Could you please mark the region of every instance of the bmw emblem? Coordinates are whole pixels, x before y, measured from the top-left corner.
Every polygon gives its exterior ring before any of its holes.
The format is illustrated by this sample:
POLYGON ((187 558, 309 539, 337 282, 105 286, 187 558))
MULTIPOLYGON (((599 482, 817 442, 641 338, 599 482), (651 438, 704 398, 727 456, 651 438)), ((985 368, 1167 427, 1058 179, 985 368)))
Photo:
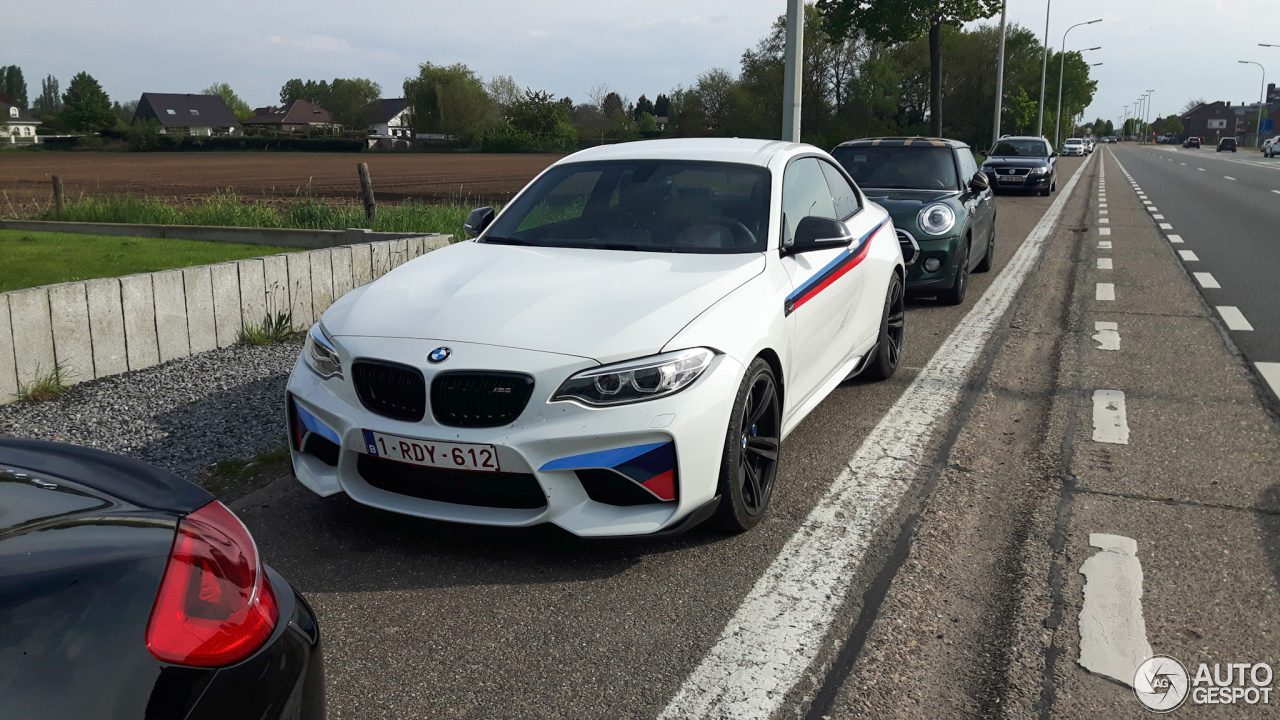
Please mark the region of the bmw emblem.
POLYGON ((430 352, 427 358, 428 362, 432 364, 438 364, 444 362, 450 357, 452 352, 449 347, 439 347, 430 352))

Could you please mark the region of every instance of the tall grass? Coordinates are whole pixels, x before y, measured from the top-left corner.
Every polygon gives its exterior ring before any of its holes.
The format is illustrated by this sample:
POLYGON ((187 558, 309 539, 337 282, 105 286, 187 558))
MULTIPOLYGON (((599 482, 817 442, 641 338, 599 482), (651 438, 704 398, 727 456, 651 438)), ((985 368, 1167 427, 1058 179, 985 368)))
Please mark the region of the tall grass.
POLYGON ((231 191, 221 191, 189 206, 176 206, 160 200, 128 194, 122 195, 84 196, 66 205, 59 215, 52 207, 37 213, 31 219, 82 222, 175 225, 221 226, 331 230, 366 228, 383 232, 414 232, 451 234, 457 239, 464 237, 463 224, 472 206, 463 199, 438 203, 407 200, 397 205, 380 205, 372 223, 367 220, 362 207, 352 203, 333 205, 308 197, 281 209, 265 203, 246 200, 231 191))

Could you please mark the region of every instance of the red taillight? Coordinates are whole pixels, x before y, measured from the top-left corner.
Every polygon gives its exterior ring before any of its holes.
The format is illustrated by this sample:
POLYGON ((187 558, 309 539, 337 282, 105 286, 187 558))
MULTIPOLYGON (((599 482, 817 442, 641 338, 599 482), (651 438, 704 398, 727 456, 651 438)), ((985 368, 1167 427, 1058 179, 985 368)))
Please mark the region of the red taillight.
POLYGON ((154 656, 166 662, 203 667, 227 665, 239 661, 256 651, 272 633, 278 620, 278 607, 271 585, 261 567, 254 541, 245 527, 224 505, 214 500, 181 520, 149 622, 146 637, 147 647, 154 656))

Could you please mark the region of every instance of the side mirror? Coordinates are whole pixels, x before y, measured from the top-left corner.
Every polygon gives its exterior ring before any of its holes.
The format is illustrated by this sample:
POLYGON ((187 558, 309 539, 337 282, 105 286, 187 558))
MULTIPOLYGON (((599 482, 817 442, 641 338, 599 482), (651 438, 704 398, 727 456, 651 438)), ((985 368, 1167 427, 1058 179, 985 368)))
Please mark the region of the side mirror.
POLYGON ((487 206, 474 209, 470 212, 464 224, 464 230, 468 236, 474 238, 484 231, 491 222, 495 216, 495 212, 493 208, 487 206))
POLYGON ((970 189, 979 192, 986 189, 990 186, 989 178, 982 171, 977 171, 969 182, 970 189))
POLYGON ((1052 158, 1058 157, 1058 153, 1055 151, 1051 151, 1049 157, 1052 158))
POLYGON ((849 246, 855 238, 844 223, 833 219, 813 216, 807 216, 801 220, 797 227, 794 238, 791 244, 783 248, 783 254, 793 254, 845 247, 849 246))

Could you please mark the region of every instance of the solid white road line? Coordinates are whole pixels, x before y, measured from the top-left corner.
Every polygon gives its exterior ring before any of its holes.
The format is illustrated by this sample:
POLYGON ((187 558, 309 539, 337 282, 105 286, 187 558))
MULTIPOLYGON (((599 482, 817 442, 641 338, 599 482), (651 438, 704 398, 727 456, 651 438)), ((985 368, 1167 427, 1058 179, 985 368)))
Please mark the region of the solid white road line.
POLYGON ((1167 237, 1170 243, 1178 244, 1182 244, 1184 242, 1180 235, 1174 234, 1168 234, 1167 237))
POLYGON ((916 476, 931 460, 923 452, 933 436, 944 428, 952 407, 961 400, 968 371, 974 366, 1022 284, 1037 265, 1044 245, 1089 161, 1085 160, 992 284, 875 427, 745 598, 711 649, 662 712, 660 718, 726 718, 762 720, 775 716, 791 688, 803 677, 819 651, 880 526, 893 517, 916 476))
POLYGON ((1103 227, 1099 228, 1099 235, 1107 236, 1111 234, 1111 229, 1108 227, 1103 227))
POLYGON ((1199 259, 1195 252, 1190 250, 1179 250, 1178 252, 1180 256, 1183 261, 1192 262, 1199 261, 1199 259))
POLYGON ((1274 189, 1270 191, 1276 194, 1280 194, 1280 190, 1276 190, 1274 189))
POLYGON ((1083 600, 1078 621, 1080 644, 1079 664, 1092 673, 1110 678, 1131 687, 1137 668, 1154 653, 1147 639, 1141 600, 1143 593, 1143 571, 1137 556, 1137 542, 1131 538, 1108 534, 1090 533, 1089 546, 1101 549, 1084 562, 1078 571, 1086 577, 1083 589, 1083 600))
POLYGON ((1096 442, 1112 444, 1128 444, 1129 432, 1127 422, 1124 393, 1120 391, 1098 389, 1093 394, 1093 420, 1094 424, 1093 439, 1096 442))
POLYGON ((1113 270, 1113 263, 1112 258, 1097 258, 1097 269, 1102 270, 1113 270))
POLYGON ((1277 396, 1280 396, 1280 363, 1274 362, 1255 362, 1255 367, 1277 396))
POLYGON ((1096 286, 1095 297, 1097 301, 1115 301, 1114 283, 1097 283, 1096 286))
POLYGON ((1228 176, 1224 176, 1224 179, 1234 181, 1237 179, 1234 177, 1228 176))
POLYGON ((1203 288, 1210 289, 1220 289, 1221 286, 1211 274, 1206 272, 1195 272, 1193 275, 1203 288))
POLYGON ((1253 331, 1254 329, 1241 312, 1236 306, 1217 306, 1216 308, 1229 330, 1238 331, 1253 331))
POLYGON ((1100 321, 1095 323, 1095 327, 1096 333, 1091 338, 1100 344, 1096 349, 1114 351, 1118 351, 1120 347, 1120 336, 1118 332, 1118 324, 1114 322, 1104 322, 1100 321))
POLYGON ((1159 223, 1159 227, 1164 230, 1170 230, 1174 228, 1170 223, 1164 222, 1159 223))
POLYGON ((1098 249, 1112 249, 1112 241, 1105 240, 1098 242, 1098 249))

